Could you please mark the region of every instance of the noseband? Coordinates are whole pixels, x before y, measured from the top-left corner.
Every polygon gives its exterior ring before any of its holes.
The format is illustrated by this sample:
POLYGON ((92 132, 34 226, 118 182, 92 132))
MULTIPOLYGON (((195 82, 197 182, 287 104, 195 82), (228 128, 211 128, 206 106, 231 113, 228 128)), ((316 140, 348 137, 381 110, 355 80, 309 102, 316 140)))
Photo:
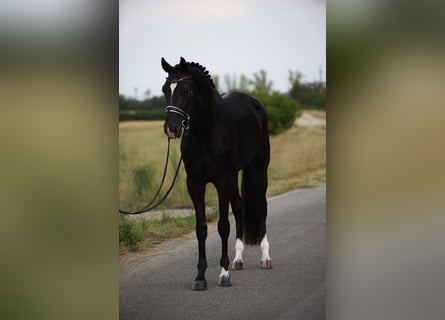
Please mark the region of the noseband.
POLYGON ((182 119, 181 120, 181 124, 184 130, 188 130, 190 127, 190 116, 185 112, 181 109, 174 106, 168 106, 165 108, 165 112, 168 113, 175 113, 179 115, 182 119))
MULTIPOLYGON (((175 106, 170 105, 165 108, 165 112, 168 113, 173 113, 177 114, 182 118, 181 121, 181 125, 184 130, 188 130, 190 127, 190 116, 186 112, 179 108, 175 106)), ((188 75, 177 80, 167 80, 167 82, 172 83, 177 83, 186 79, 190 78, 188 75)))

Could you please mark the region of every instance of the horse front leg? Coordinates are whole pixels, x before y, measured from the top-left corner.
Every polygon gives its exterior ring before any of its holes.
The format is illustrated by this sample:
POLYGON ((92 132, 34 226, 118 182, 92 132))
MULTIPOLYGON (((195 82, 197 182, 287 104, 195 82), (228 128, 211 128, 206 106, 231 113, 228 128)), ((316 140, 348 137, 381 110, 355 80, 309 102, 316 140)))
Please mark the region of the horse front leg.
POLYGON ((198 251, 199 255, 197 267, 198 271, 197 275, 192 285, 192 290, 196 291, 200 291, 207 290, 207 282, 205 278, 205 272, 207 268, 206 250, 205 243, 207 236, 207 227, 205 211, 205 183, 191 179, 192 178, 187 177, 187 185, 188 191, 193 203, 195 208, 196 224, 196 234, 198 241, 198 251))
POLYGON ((230 261, 228 255, 228 239, 230 231, 230 225, 228 217, 229 207, 229 191, 227 187, 227 181, 223 181, 223 182, 216 185, 218 193, 219 203, 219 211, 218 232, 220 236, 222 245, 221 253, 221 257, 220 261, 221 271, 217 284, 222 287, 227 287, 231 286, 231 277, 228 270, 230 261))

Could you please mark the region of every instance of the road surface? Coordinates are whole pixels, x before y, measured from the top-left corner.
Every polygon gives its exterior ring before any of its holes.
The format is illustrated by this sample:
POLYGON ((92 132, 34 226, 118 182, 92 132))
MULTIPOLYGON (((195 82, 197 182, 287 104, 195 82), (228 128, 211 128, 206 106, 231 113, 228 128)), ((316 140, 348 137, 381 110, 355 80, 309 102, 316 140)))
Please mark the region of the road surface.
MULTIPOLYGON (((215 228, 210 228, 206 244, 208 265, 206 275, 209 290, 200 292, 191 291, 192 281, 196 275, 197 253, 197 241, 193 235, 186 237, 173 247, 158 255, 143 255, 138 258, 121 263, 120 284, 120 320, 209 319, 266 319, 270 320, 293 319, 325 319, 326 280, 325 275, 326 259, 325 255, 326 225, 326 186, 298 190, 269 199, 268 210, 267 230, 273 269, 267 270, 260 269, 260 246, 246 246, 243 257, 245 270, 231 271, 233 287, 223 288, 216 285, 220 269, 219 265, 221 242, 215 228)), ((229 258, 234 259, 234 222, 231 218, 231 232, 229 240, 229 258)))

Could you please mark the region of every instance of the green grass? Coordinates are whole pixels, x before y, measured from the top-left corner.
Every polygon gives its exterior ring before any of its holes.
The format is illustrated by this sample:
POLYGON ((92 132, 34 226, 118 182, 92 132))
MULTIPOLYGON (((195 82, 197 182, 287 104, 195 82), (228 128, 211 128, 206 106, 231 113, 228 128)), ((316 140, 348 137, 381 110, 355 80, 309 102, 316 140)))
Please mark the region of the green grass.
MULTIPOLYGON (((161 219, 155 220, 132 219, 128 217, 121 215, 120 220, 119 232, 120 250, 121 254, 123 254, 127 251, 137 251, 143 249, 152 248, 166 240, 190 233, 191 231, 195 230, 195 216, 193 215, 182 217, 173 217, 163 216, 161 219)), ((208 224, 218 219, 218 212, 214 210, 206 214, 208 224)))
MULTIPOLYGON (((141 208, 152 198, 158 187, 162 176, 167 148, 167 139, 163 131, 163 121, 158 121, 144 122, 120 122, 119 127, 119 190, 120 195, 119 204, 121 209, 134 210, 141 208)), ((271 196, 279 194, 298 188, 313 186, 326 181, 326 135, 323 129, 316 130, 295 126, 285 132, 270 138, 271 146, 271 159, 268 173, 269 183, 267 195, 271 196)), ((183 218, 164 218, 158 221, 135 221, 121 216, 120 229, 120 237, 121 249, 134 251, 145 248, 150 248, 165 240, 194 230, 194 216, 183 218)), ((177 180, 173 190, 159 209, 182 208, 192 208, 192 203, 186 189, 184 169, 182 165, 177 180)), ((171 145, 171 158, 169 162, 169 169, 161 196, 165 193, 171 182, 180 154, 179 148, 180 140, 172 140, 171 145)), ((217 203, 217 196, 214 186, 209 184, 206 193, 206 206, 215 207, 217 203)))

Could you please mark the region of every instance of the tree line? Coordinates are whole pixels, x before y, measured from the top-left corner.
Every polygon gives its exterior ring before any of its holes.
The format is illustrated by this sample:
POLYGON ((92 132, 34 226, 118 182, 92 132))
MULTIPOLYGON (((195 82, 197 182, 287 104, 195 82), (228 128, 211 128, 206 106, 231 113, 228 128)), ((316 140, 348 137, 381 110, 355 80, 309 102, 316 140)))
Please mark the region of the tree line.
MULTIPOLYGON (((309 109, 315 109, 326 110, 326 88, 325 83, 316 81, 312 82, 304 82, 302 74, 296 71, 290 71, 288 79, 291 85, 289 91, 285 93, 273 90, 273 81, 269 80, 266 71, 261 70, 257 73, 254 73, 251 79, 244 75, 238 76, 224 75, 224 81, 227 91, 235 91, 247 93, 252 95, 259 99, 265 106, 269 117, 269 128, 271 134, 277 134, 282 132, 291 127, 302 108, 309 109)), ((127 97, 123 95, 119 94, 119 121, 134 120, 163 120, 165 117, 165 100, 164 96, 150 96, 150 90, 145 91, 145 99, 141 100, 131 97, 127 97)), ((220 85, 221 80, 219 76, 214 76, 213 78, 215 85, 219 92, 223 92, 220 85)))

